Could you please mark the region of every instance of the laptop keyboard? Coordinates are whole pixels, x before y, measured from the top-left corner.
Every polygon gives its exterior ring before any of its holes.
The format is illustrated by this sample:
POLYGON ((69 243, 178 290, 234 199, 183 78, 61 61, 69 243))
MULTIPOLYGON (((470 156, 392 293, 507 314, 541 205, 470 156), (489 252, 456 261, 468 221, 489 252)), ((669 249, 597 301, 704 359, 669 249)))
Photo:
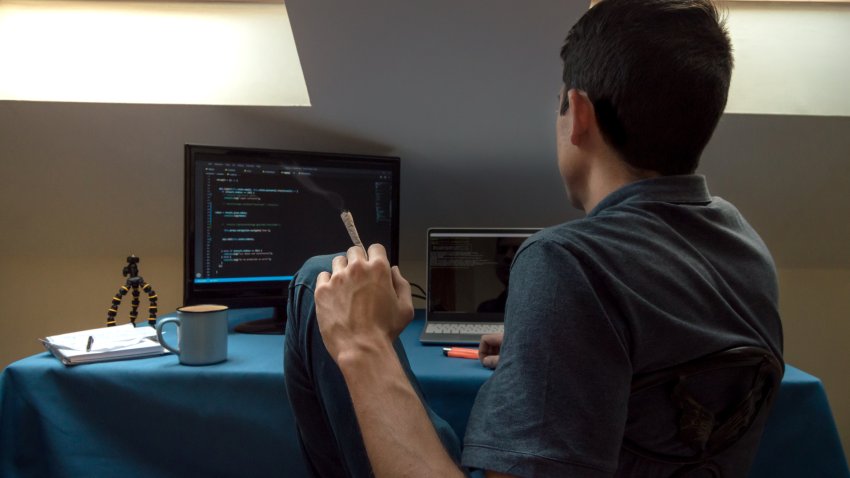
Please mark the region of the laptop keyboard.
POLYGON ((465 323, 452 323, 441 322, 437 323, 427 323, 425 334, 453 334, 476 335, 499 333, 504 333, 504 328, 503 324, 487 324, 465 323))

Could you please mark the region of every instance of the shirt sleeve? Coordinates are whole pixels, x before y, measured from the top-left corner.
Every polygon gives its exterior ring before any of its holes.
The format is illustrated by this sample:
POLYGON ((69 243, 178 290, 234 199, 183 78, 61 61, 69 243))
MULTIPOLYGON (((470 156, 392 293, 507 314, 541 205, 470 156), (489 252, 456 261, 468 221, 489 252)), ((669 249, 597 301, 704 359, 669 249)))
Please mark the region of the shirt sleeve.
POLYGON ((472 410, 464 441, 463 466, 522 476, 577 476, 586 477, 609 476, 616 471, 626 418, 632 371, 628 354, 623 342, 605 313, 586 273, 575 256, 559 244, 539 238, 527 244, 516 256, 511 272, 505 318, 505 334, 498 367, 491 378, 482 386, 472 410))

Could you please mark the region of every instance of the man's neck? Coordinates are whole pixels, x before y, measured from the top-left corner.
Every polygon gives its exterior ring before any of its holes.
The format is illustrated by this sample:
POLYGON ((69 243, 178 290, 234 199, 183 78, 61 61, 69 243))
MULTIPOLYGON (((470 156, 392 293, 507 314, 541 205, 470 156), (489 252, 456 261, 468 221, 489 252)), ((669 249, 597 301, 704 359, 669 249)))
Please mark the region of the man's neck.
POLYGON ((632 167, 618 158, 611 157, 595 162, 593 168, 588 172, 586 194, 582 206, 586 214, 593 210, 605 197, 628 184, 641 180, 661 176, 657 172, 646 170, 640 170, 632 167))

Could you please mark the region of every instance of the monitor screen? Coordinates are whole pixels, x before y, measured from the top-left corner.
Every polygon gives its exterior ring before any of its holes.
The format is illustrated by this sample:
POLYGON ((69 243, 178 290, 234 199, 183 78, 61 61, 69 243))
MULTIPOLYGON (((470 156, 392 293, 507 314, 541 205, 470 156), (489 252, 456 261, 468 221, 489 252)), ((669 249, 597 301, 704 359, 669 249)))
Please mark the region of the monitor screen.
POLYGON ((380 243, 386 247, 391 262, 396 265, 398 258, 399 214, 399 158, 325 153, 187 145, 185 149, 186 166, 184 288, 184 304, 215 303, 238 307, 277 307, 278 322, 285 320, 284 307, 288 284, 302 264, 312 256, 346 251, 353 244, 340 217, 342 210, 350 210, 364 245, 380 243))
POLYGON ((517 228, 499 229, 475 228, 449 229, 445 228, 430 228, 428 232, 427 283, 428 287, 427 314, 428 321, 469 322, 503 322, 508 291, 510 270, 513 259, 523 242, 540 229, 534 228, 521 229, 517 228))

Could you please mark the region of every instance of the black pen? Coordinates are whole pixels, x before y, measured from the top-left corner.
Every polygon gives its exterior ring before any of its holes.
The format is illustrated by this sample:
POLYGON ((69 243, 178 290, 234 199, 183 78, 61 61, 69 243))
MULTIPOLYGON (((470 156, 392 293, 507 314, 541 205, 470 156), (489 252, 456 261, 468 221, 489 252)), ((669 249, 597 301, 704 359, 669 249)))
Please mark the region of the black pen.
POLYGON ((88 339, 86 347, 86 352, 90 352, 91 350, 92 345, 94 341, 94 340, 93 336, 89 336, 88 339))

